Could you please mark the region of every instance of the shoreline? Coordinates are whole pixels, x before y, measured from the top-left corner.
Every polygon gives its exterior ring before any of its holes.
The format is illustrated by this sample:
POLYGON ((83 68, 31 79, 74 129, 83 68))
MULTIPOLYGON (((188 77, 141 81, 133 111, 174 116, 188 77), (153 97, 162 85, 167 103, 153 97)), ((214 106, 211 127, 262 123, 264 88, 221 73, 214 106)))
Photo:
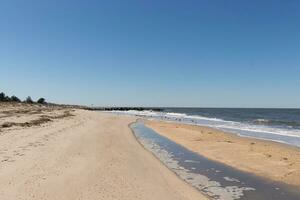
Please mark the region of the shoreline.
POLYGON ((146 126, 152 129, 161 135, 185 147, 190 150, 199 154, 209 159, 217 161, 240 170, 272 180, 281 182, 299 187, 300 185, 300 148, 292 146, 287 144, 236 135, 208 127, 195 125, 180 124, 175 122, 171 122, 154 120, 145 120, 146 126))
POLYGON ((166 121, 183 124, 210 127, 214 129, 220 130, 224 132, 233 133, 238 135, 242 137, 247 137, 270 141, 274 141, 286 144, 293 146, 300 147, 300 131, 297 129, 287 129, 283 127, 277 127, 269 126, 261 124, 249 124, 239 121, 240 120, 232 121, 224 120, 220 118, 209 118, 201 116, 187 114, 179 112, 164 112, 146 111, 142 111, 131 110, 127 111, 107 111, 116 114, 124 114, 129 116, 133 116, 156 120, 166 121))

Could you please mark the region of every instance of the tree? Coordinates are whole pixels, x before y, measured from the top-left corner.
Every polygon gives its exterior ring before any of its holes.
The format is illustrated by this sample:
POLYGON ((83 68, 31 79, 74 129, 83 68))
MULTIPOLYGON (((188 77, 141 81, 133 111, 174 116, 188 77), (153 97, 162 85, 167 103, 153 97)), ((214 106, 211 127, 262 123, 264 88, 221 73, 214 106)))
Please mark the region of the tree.
POLYGON ((1 92, 0 95, 0 101, 5 101, 6 99, 5 93, 1 92))
POLYGON ((34 103, 30 96, 28 96, 25 101, 27 103, 31 103, 29 104, 34 103))
POLYGON ((21 102, 21 100, 17 97, 13 95, 12 97, 11 95, 10 101, 17 102, 21 102))
POLYGON ((5 101, 8 102, 6 101, 11 101, 10 97, 5 95, 5 93, 1 92, 0 95, 0 101, 3 101, 1 102, 5 101))
POLYGON ((45 98, 39 98, 37 102, 37 103, 41 104, 45 104, 46 103, 45 98))
POLYGON ((11 100, 9 96, 6 96, 5 99, 5 101, 10 102, 11 100))

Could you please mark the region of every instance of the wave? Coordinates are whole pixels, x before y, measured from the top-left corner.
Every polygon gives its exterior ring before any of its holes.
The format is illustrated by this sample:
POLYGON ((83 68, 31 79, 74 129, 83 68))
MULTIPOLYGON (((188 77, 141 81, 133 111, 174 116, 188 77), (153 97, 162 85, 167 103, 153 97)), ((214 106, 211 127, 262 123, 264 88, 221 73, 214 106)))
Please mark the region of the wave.
POLYGON ((207 126, 239 134, 242 134, 242 132, 249 132, 274 134, 283 136, 298 137, 300 138, 300 129, 295 129, 288 127, 277 127, 271 125, 277 125, 283 122, 279 121, 273 121, 266 119, 255 119, 252 123, 248 123, 233 121, 224 120, 219 118, 211 118, 198 115, 188 115, 184 113, 166 112, 150 111, 152 110, 146 111, 140 111, 131 110, 127 111, 108 111, 110 112, 126 114, 157 119, 161 119, 171 121, 176 121, 182 123, 198 125, 207 126))
POLYGON ((280 126, 285 126, 289 128, 299 128, 300 126, 300 122, 296 121, 289 121, 279 120, 263 119, 257 119, 252 122, 255 124, 267 125, 271 126, 269 125, 280 126))
POLYGON ((261 123, 267 123, 271 121, 267 119, 257 119, 255 120, 254 121, 254 122, 261 123))

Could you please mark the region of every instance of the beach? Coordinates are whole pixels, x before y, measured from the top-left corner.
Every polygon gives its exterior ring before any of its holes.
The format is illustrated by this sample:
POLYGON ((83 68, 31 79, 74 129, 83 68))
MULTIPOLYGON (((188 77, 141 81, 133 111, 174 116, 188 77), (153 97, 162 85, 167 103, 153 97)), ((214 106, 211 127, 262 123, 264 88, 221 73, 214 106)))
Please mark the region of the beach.
POLYGON ((155 120, 146 120, 146 125, 167 138, 185 147, 190 150, 208 158, 228 165, 240 170, 254 174, 268 179, 271 181, 279 181, 296 186, 300 186, 300 148, 274 142, 237 136, 236 134, 226 133, 217 129, 201 126, 180 124, 173 122, 166 122, 155 120))
POLYGON ((69 108, 51 107, 36 105, 12 104, 0 104, 0 181, 0 200, 29 199, 73 199, 162 199, 167 200, 180 199, 207 199, 195 189, 180 179, 137 142, 128 125, 137 119, 134 117, 118 116, 110 114, 69 108))
MULTIPOLYGON (((136 138, 129 126, 141 117, 121 115, 112 113, 92 111, 70 107, 61 106, 17 103, 0 103, 0 199, 111 199, 176 199, 181 200, 207 199, 206 193, 202 194, 193 184, 188 184, 191 177, 184 181, 181 167, 177 166, 177 174, 169 168, 175 167, 174 163, 168 166, 171 160, 169 158, 164 162, 156 156, 163 156, 160 149, 155 155, 136 138)), ((143 120, 145 125, 161 135, 182 146, 207 158, 224 164, 239 170, 263 177, 267 181, 277 181, 298 187, 300 186, 300 148, 274 142, 243 137, 208 127, 183 124, 158 120, 143 120)), ((234 170, 230 171, 229 177, 234 175, 234 170)), ((223 189, 216 185, 218 191, 223 189)))

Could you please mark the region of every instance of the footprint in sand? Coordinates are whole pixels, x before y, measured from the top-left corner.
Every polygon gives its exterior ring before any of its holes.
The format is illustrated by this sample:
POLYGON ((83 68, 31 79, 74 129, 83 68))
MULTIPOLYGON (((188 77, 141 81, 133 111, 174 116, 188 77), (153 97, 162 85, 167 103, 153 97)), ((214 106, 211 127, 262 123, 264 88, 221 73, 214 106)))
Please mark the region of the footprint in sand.
POLYGON ((2 160, 0 161, 2 162, 6 162, 10 159, 7 158, 2 160))
POLYGON ((11 158, 10 156, 3 156, 3 160, 2 158, 1 162, 10 162, 11 158))
POLYGON ((18 153, 14 155, 18 156, 24 156, 25 154, 18 152, 18 153))
POLYGON ((270 154, 265 154, 266 157, 271 158, 273 156, 270 154))

